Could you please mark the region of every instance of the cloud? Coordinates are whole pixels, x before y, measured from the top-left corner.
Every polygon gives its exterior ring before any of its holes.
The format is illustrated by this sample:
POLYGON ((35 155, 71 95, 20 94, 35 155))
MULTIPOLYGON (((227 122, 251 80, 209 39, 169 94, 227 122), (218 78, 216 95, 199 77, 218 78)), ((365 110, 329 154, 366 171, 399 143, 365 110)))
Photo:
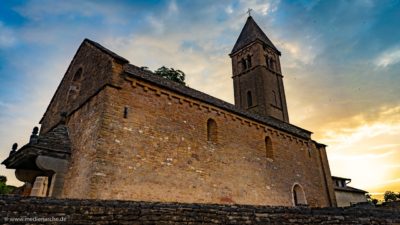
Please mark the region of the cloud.
POLYGON ((179 11, 178 5, 177 4, 175 0, 171 0, 169 3, 168 9, 168 13, 171 14, 178 13, 179 11))
POLYGON ((226 13, 228 14, 232 14, 234 11, 232 6, 230 5, 228 5, 225 10, 226 13))
POLYGON ((3 48, 10 47, 16 44, 17 40, 17 38, 15 35, 14 31, 10 28, 6 27, 0 20, 0 48, 3 48))
MULTIPOLYGON (((376 192, 383 191, 377 187, 385 186, 385 181, 398 179, 400 175, 398 172, 400 155, 398 138, 400 135, 400 121, 399 106, 394 106, 390 107, 383 107, 373 114, 376 120, 366 120, 367 116, 362 114, 342 120, 335 126, 328 126, 329 130, 321 135, 321 141, 329 146, 328 153, 332 174, 344 176, 352 178, 354 186, 376 192)), ((390 187, 400 189, 400 186, 393 185, 390 187)))
POLYGON ((348 155, 334 155, 329 159, 333 160, 345 160, 351 162, 355 160, 369 160, 380 159, 389 157, 393 156, 396 152, 397 151, 390 151, 388 152, 372 154, 366 154, 348 155))
POLYGON ((215 53, 211 53, 215 50, 216 46, 211 46, 205 42, 198 42, 196 47, 198 51, 193 51, 191 45, 180 45, 185 40, 178 35, 170 34, 166 34, 162 39, 144 35, 137 35, 124 39, 109 39, 105 42, 123 56, 129 59, 131 63, 140 66, 147 66, 151 69, 154 70, 164 65, 180 69, 186 73, 187 84, 191 87, 220 98, 232 102, 233 100, 233 94, 230 75, 230 59, 225 54, 215 53), (131 52, 130 49, 137 49, 131 52))
POLYGON ((268 15, 268 14, 273 12, 277 10, 277 6, 279 3, 279 1, 272 1, 252 0, 240 0, 240 3, 242 7, 239 7, 239 9, 246 9, 244 6, 253 10, 253 13, 260 14, 264 16, 268 15))
POLYGON ((73 0, 57 2, 59 1, 43 0, 29 0, 26 4, 16 7, 17 12, 28 19, 33 22, 39 22, 41 21, 54 22, 46 20, 50 17, 57 21, 61 20, 66 21, 78 21, 82 18, 96 18, 98 22, 106 22, 112 24, 120 24, 118 25, 126 24, 125 16, 129 15, 128 12, 133 13, 138 9, 130 7, 126 4, 116 4, 111 1, 102 1, 102 2, 90 0, 86 1, 73 0))
POLYGON ((385 51, 377 56, 374 60, 376 66, 381 67, 388 67, 388 66, 396 64, 400 62, 400 47, 395 47, 385 51))
POLYGON ((384 145, 380 145, 372 146, 368 149, 372 150, 376 150, 376 149, 380 150, 389 148, 393 148, 399 146, 400 146, 400 144, 382 144, 384 145))
POLYGON ((155 16, 151 15, 150 14, 147 18, 148 21, 150 25, 157 34, 161 34, 165 32, 164 23, 160 19, 155 16))

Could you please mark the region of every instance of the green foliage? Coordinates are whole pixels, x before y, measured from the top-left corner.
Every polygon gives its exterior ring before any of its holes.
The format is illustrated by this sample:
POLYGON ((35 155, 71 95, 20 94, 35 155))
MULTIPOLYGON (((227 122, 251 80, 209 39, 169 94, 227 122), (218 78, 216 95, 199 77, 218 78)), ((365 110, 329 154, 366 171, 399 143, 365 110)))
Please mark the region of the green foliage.
POLYGON ((15 187, 6 185, 7 179, 5 176, 0 175, 0 194, 8 194, 12 192, 15 187))
POLYGON ((7 180, 6 176, 0 175, 0 182, 6 183, 7 181, 7 180))
POLYGON ((384 194, 384 198, 385 202, 400 200, 400 192, 396 194, 395 192, 391 191, 386 191, 384 194))
POLYGON ((172 68, 168 68, 164 66, 163 66, 159 68, 154 72, 155 74, 167 79, 174 81, 181 84, 185 85, 185 81, 184 83, 185 77, 185 73, 180 70, 176 70, 172 68))

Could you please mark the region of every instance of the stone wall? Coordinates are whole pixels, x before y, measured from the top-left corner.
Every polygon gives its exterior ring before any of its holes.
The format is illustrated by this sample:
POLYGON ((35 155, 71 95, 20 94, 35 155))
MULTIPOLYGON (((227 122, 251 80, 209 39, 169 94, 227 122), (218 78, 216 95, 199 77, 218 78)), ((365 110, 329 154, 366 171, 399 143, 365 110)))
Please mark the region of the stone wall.
POLYGON ((175 203, 137 202, 122 201, 76 200, 6 196, 0 196, 0 224, 15 224, 17 220, 24 224, 131 224, 135 225, 144 224, 162 225, 167 224, 185 225, 226 224, 239 225, 248 224, 297 225, 320 224, 336 224, 344 225, 348 224, 361 225, 377 224, 381 225, 390 224, 400 224, 400 208, 389 209, 372 207, 356 208, 301 208, 256 206, 242 205, 185 204, 175 203))
MULTIPOLYGON (((293 188, 296 183, 303 188, 308 204, 312 206, 329 206, 330 203, 321 163, 321 150, 317 148, 313 142, 249 120, 228 112, 139 80, 129 80, 121 84, 121 89, 106 87, 102 93, 106 96, 102 122, 96 147, 96 155, 100 162, 90 166, 97 171, 91 174, 90 195, 79 192, 64 197, 107 199, 123 199, 149 201, 215 203, 229 203, 263 205, 293 205, 293 188), (207 142, 207 119, 215 119, 218 129, 216 143, 207 142), (266 158, 265 136, 271 137, 274 154, 273 160, 266 158)), ((75 183, 72 179, 66 182, 75 183)))
POLYGON ((343 191, 339 190, 335 190, 335 194, 337 202, 337 206, 342 207, 349 206, 354 203, 363 202, 367 202, 367 199, 365 193, 355 192, 343 191))
POLYGON ((96 181, 96 175, 95 177, 97 163, 101 163, 101 155, 97 154, 96 148, 101 125, 102 121, 103 121, 102 112, 105 106, 104 102, 106 97, 102 91, 84 104, 80 109, 76 111, 69 117, 67 127, 68 125, 69 135, 71 142, 71 157, 68 171, 65 175, 65 178, 63 192, 63 196, 67 196, 70 198, 90 198, 91 183, 96 181))
POLYGON ((104 85, 116 85, 112 75, 113 73, 117 73, 121 70, 113 58, 103 52, 86 41, 84 41, 81 45, 68 68, 47 109, 41 121, 41 134, 45 133, 55 126, 61 119, 60 112, 67 112, 69 115, 104 87, 104 85), (82 71, 80 78, 74 81, 74 77, 77 73, 79 69, 82 71), (75 91, 74 99, 70 97, 70 91, 75 91))

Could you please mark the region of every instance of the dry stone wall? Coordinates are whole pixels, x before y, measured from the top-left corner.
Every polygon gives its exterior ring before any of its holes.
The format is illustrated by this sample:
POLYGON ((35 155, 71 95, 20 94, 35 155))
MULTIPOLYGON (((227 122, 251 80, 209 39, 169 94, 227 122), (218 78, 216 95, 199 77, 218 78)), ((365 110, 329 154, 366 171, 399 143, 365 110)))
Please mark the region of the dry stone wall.
POLYGON ((0 224, 15 224, 17 219, 19 224, 129 224, 133 225, 146 224, 162 225, 167 224, 185 225, 224 224, 240 225, 247 224, 305 225, 312 224, 339 224, 343 225, 350 224, 364 225, 375 224, 400 224, 400 210, 399 206, 390 208, 376 207, 329 208, 281 207, 238 205, 194 204, 172 203, 144 202, 105 200, 78 200, 8 196, 7 196, 2 195, 0 199, 0 224))

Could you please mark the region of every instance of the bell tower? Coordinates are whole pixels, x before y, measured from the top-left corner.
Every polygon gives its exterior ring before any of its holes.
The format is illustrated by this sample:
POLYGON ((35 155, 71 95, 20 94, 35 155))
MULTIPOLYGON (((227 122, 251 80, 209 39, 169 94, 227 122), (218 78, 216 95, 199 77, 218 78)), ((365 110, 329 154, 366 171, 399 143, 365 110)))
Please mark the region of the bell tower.
POLYGON ((273 44, 266 35, 256 23, 251 16, 249 16, 230 54, 232 62, 232 68, 234 88, 235 105, 244 110, 263 116, 270 116, 289 123, 288 113, 284 89, 282 73, 280 63, 280 52, 273 44))

